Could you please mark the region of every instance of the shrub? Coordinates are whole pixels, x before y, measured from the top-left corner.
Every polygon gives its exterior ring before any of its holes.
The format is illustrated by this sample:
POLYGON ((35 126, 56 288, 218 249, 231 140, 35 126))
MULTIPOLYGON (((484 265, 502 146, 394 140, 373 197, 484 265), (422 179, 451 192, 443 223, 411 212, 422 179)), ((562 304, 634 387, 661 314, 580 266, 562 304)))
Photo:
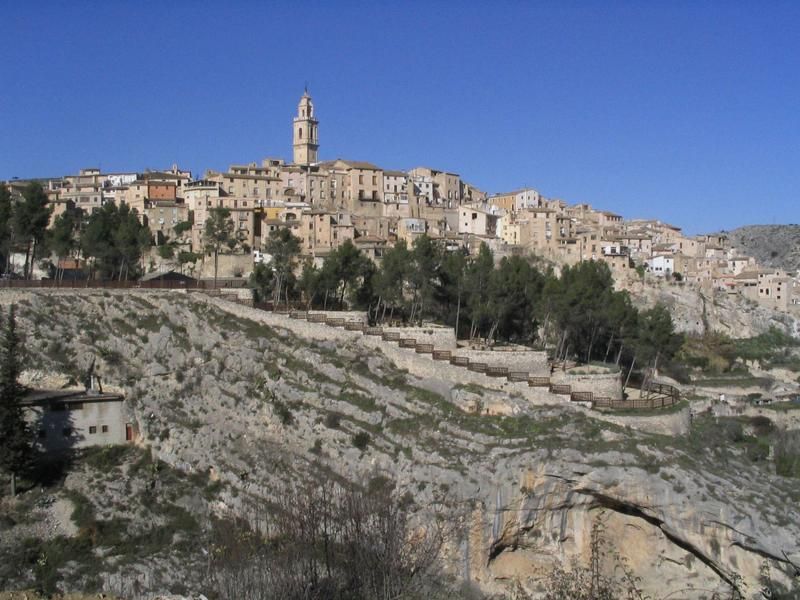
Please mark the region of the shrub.
POLYGON ((290 408, 286 404, 279 400, 275 400, 274 405, 274 411, 276 415, 279 419, 283 425, 288 426, 292 424, 294 420, 294 417, 290 408))
POLYGON ((336 429, 340 427, 341 417, 339 413, 328 413, 325 418, 325 425, 329 428, 336 429))
POLYGON ((762 416, 755 416, 750 419, 750 424, 753 428, 755 435, 759 437, 767 436, 773 432, 775 428, 773 422, 768 417, 762 416))
POLYGON ((786 431, 777 436, 775 447, 775 462, 777 474, 786 477, 800 477, 800 430, 786 431))
POLYGON ((362 451, 362 452, 366 450, 371 440, 371 436, 367 432, 361 431, 352 436, 352 440, 353 446, 362 451))

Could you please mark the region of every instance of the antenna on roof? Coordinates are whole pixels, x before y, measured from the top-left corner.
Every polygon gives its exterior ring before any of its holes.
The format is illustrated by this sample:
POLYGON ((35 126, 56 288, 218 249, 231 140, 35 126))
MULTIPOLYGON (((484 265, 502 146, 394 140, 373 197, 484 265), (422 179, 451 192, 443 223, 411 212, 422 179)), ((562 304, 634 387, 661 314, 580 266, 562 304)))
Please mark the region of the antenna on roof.
POLYGON ((308 94, 308 81, 306 80, 304 84, 304 93, 307 94, 308 94))

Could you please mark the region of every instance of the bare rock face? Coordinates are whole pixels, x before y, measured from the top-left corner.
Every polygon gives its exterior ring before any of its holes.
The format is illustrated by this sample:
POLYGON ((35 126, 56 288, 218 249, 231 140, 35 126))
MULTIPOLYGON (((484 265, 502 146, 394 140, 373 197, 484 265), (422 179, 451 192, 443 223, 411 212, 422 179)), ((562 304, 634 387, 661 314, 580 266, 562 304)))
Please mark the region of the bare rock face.
MULTIPOLYGON (((626 426, 623 416, 603 418, 557 398, 533 404, 509 392, 436 377, 415 377, 403 371, 379 349, 360 344, 357 333, 305 323, 301 329, 270 314, 270 321, 247 318, 236 305, 198 295, 160 292, 99 293, 0 292, 0 305, 15 301, 30 360, 40 372, 78 375, 94 356, 104 383, 120 385, 142 440, 157 458, 188 474, 206 474, 221 486, 214 508, 247 517, 272 496, 280 483, 332 472, 363 484, 376 477, 392 478, 420 511, 432 505, 445 506, 453 526, 447 550, 450 572, 480 585, 486 592, 504 592, 518 584, 535 596, 542 594, 546 576, 555 565, 588 564, 594 528, 600 527, 607 549, 603 565, 610 571, 618 568, 617 553, 653 598, 707 598, 739 577, 748 594, 759 589, 759 569, 768 564, 774 580, 791 587, 789 559, 800 564, 800 482, 777 476, 769 460, 753 461, 738 447, 730 447, 713 417, 700 417, 673 433, 650 434, 626 426), (352 438, 361 431, 370 434, 368 448, 355 448, 352 438), (487 414, 477 414, 475 407, 496 407, 487 414)), ((679 293, 674 302, 690 310, 679 293)), ((204 593, 199 580, 190 592, 204 593)))
MULTIPOLYGON (((592 553, 592 532, 595 527, 600 540, 599 555, 603 570, 609 573, 624 567, 641 579, 641 590, 651 597, 662 597, 668 592, 682 598, 701 598, 711 590, 722 593, 742 577, 742 592, 757 593, 760 587, 759 577, 766 560, 784 564, 786 568, 773 574, 774 579, 787 586, 792 586, 792 569, 785 564, 782 552, 793 543, 790 532, 763 514, 754 514, 726 501, 708 497, 703 493, 706 482, 698 481, 696 475, 687 480, 689 487, 685 489, 635 467, 611 467, 592 469, 582 465, 549 462, 524 473, 519 491, 507 502, 498 502, 484 531, 492 531, 489 559, 478 575, 488 582, 519 580, 533 595, 542 590, 541 580, 555 562, 588 564, 592 553)), ((683 474, 674 470, 675 481, 683 474)), ((736 493, 731 487, 722 493, 736 493)))
POLYGON ((658 303, 662 304, 668 308, 678 331, 688 333, 702 334, 706 332, 720 332, 735 338, 753 337, 766 332, 773 327, 792 335, 800 335, 800 320, 797 316, 778 312, 757 305, 738 295, 712 290, 701 290, 687 285, 675 283, 662 283, 660 284, 643 286, 639 284, 631 290, 631 296, 636 303, 642 306, 652 306, 658 303))
POLYGON ((790 225, 753 225, 741 227, 727 233, 732 247, 738 250, 744 255, 755 257, 759 264, 792 272, 800 270, 800 225, 794 224, 790 225))

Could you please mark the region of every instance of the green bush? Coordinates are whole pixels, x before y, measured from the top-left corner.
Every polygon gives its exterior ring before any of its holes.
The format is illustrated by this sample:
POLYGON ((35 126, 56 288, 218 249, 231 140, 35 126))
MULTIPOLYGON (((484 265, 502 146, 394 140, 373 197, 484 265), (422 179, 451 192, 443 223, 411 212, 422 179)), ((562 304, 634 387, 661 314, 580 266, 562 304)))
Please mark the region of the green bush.
POLYGON ((775 462, 777 474, 786 477, 800 477, 800 430, 783 432, 777 436, 775 446, 775 462))
POLYGON ((326 414, 325 420, 325 425, 329 428, 336 429, 340 427, 341 419, 341 415, 338 413, 332 413, 334 412, 326 414))
POLYGON ((294 417, 290 408, 286 404, 279 400, 274 400, 274 411, 276 415, 279 419, 283 425, 287 426, 291 425, 294 421, 294 417))
POLYGON ((362 451, 362 452, 366 450, 371 440, 371 436, 367 432, 361 431, 352 436, 352 440, 353 446, 362 451))

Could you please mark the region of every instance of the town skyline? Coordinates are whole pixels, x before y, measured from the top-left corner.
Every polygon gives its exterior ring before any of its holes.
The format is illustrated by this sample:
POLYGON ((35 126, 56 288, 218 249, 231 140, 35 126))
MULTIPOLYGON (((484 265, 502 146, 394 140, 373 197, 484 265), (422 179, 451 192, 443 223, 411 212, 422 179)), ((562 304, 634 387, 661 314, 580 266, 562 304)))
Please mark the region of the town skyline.
MULTIPOLYGON (((601 5, 586 2, 569 9, 507 4, 496 11, 472 4, 458 11, 442 1, 420 16, 421 5, 360 9, 348 4, 338 10, 305 4, 304 36, 293 35, 291 9, 278 6, 263 10, 237 3, 220 25, 226 47, 192 33, 203 17, 173 4, 147 31, 121 31, 117 24, 135 16, 133 8, 80 5, 75 14, 56 6, 10 8, 11 34, 1 43, 8 60, 1 68, 5 80, 16 82, 0 117, 15 145, 0 151, 0 178, 56 177, 93 165, 108 171, 159 169, 176 162, 196 174, 273 156, 289 159, 286 118, 306 80, 324 120, 320 158, 370 161, 388 169, 408 169, 423 165, 454 172, 492 194, 527 186, 574 204, 584 202, 634 218, 661 218, 695 234, 753 223, 792 223, 797 176, 797 118, 791 107, 799 82, 792 64, 797 44, 787 27, 797 9, 782 3, 760 13, 746 7, 616 8, 604 17, 601 5), (30 39, 43 39, 44 52, 28 52, 30 39), (270 36, 262 40, 250 32, 269 25, 270 36), (218 88, 203 87, 216 76, 222 78, 218 88), (91 26, 77 19, 91 11, 91 26), (471 43, 453 45, 464 33, 471 43)), ((212 4, 202 4, 213 17, 221 14, 212 4)))

